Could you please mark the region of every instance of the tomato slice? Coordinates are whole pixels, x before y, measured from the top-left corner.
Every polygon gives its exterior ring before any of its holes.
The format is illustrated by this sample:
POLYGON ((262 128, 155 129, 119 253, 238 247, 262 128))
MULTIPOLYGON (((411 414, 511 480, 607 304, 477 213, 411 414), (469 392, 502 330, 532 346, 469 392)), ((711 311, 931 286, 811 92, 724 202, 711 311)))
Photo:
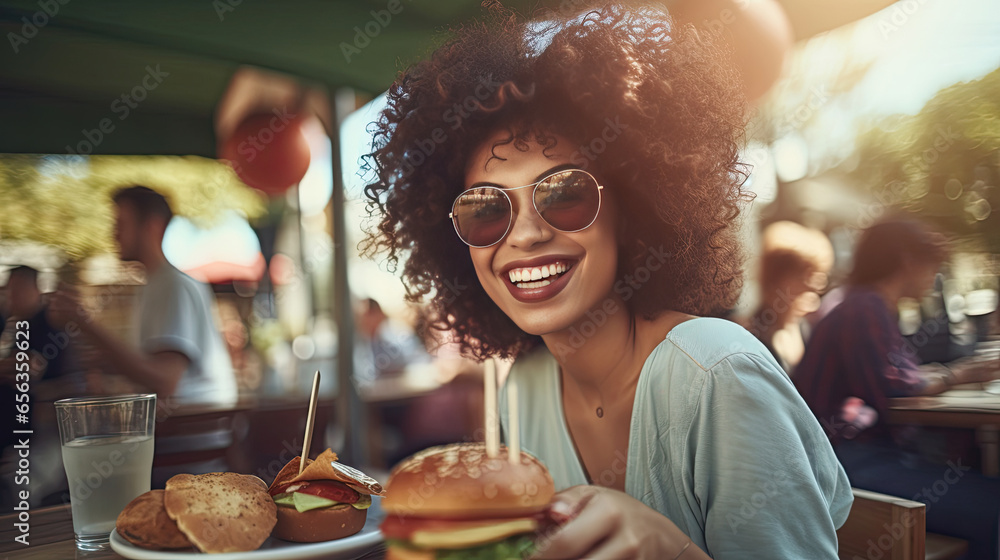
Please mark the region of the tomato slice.
POLYGON ((343 483, 338 481, 322 480, 318 481, 310 481, 304 486, 294 492, 308 494, 332 500, 340 503, 351 504, 357 502, 360 498, 360 494, 343 483))
POLYGON ((280 494, 286 493, 288 488, 294 486, 301 486, 307 483, 300 482, 295 483, 284 483, 273 487, 269 489, 269 493, 272 497, 276 496, 280 494))

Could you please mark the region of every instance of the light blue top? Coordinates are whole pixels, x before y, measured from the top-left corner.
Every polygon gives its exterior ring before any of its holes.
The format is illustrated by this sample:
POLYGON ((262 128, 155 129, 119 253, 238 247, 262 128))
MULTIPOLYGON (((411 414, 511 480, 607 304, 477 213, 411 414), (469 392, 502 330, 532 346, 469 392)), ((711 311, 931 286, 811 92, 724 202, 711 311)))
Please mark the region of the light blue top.
MULTIPOLYGON (((632 414, 627 460, 617 451, 610 472, 594 473, 594 482, 607 484, 624 473, 626 492, 672 520, 697 545, 715 559, 837 559, 837 529, 845 522, 853 500, 849 482, 820 426, 785 373, 761 343, 739 325, 720 319, 698 318, 678 324, 646 359, 639 377, 632 414)), ((513 381, 518 385, 521 447, 541 459, 551 471, 557 491, 588 482, 564 420, 558 363, 544 345, 516 361, 500 395, 501 422, 507 434, 507 389, 513 381)), ((586 434, 578 434, 578 441, 586 441, 586 434)))

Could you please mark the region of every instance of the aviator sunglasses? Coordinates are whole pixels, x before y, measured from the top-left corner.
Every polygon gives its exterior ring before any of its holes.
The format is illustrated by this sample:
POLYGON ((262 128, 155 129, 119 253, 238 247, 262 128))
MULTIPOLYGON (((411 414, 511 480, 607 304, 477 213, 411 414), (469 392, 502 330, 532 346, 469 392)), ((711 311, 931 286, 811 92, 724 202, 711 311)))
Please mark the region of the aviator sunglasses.
POLYGON ((466 190, 455 199, 449 216, 460 239, 473 248, 486 248, 499 242, 511 231, 514 215, 512 202, 506 191, 533 187, 532 201, 534 208, 547 224, 559 231, 569 233, 580 231, 592 225, 600 212, 602 187, 590 173, 579 169, 570 169, 555 172, 534 183, 517 187, 479 186, 466 190))

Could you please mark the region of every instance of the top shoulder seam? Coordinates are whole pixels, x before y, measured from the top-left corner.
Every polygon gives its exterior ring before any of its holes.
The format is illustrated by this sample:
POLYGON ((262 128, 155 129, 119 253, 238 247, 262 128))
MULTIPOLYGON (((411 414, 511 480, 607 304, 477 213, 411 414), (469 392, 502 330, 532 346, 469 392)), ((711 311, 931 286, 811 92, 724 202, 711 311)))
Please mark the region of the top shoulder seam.
POLYGON ((735 356, 746 356, 750 357, 757 355, 753 353, 745 351, 732 351, 721 357, 709 366, 705 366, 696 359, 689 353, 672 339, 668 337, 668 339, 675 348, 687 357, 702 370, 707 372, 714 368, 720 363, 729 359, 735 356))

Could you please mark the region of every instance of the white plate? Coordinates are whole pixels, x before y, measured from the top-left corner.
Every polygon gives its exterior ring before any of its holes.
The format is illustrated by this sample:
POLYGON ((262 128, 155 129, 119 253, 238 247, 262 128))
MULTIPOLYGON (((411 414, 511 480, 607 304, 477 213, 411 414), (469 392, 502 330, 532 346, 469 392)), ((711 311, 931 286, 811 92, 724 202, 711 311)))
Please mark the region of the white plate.
POLYGON ((383 516, 378 498, 374 498, 364 527, 359 533, 342 539, 317 543, 293 543, 274 538, 268 538, 258 550, 247 552, 227 553, 206 555, 199 552, 181 551, 150 550, 136 547, 118 535, 116 531, 111 531, 110 542, 112 550, 125 558, 136 560, 191 560, 197 557, 204 557, 213 560, 283 560, 352 559, 362 555, 384 540, 378 528, 383 516))

